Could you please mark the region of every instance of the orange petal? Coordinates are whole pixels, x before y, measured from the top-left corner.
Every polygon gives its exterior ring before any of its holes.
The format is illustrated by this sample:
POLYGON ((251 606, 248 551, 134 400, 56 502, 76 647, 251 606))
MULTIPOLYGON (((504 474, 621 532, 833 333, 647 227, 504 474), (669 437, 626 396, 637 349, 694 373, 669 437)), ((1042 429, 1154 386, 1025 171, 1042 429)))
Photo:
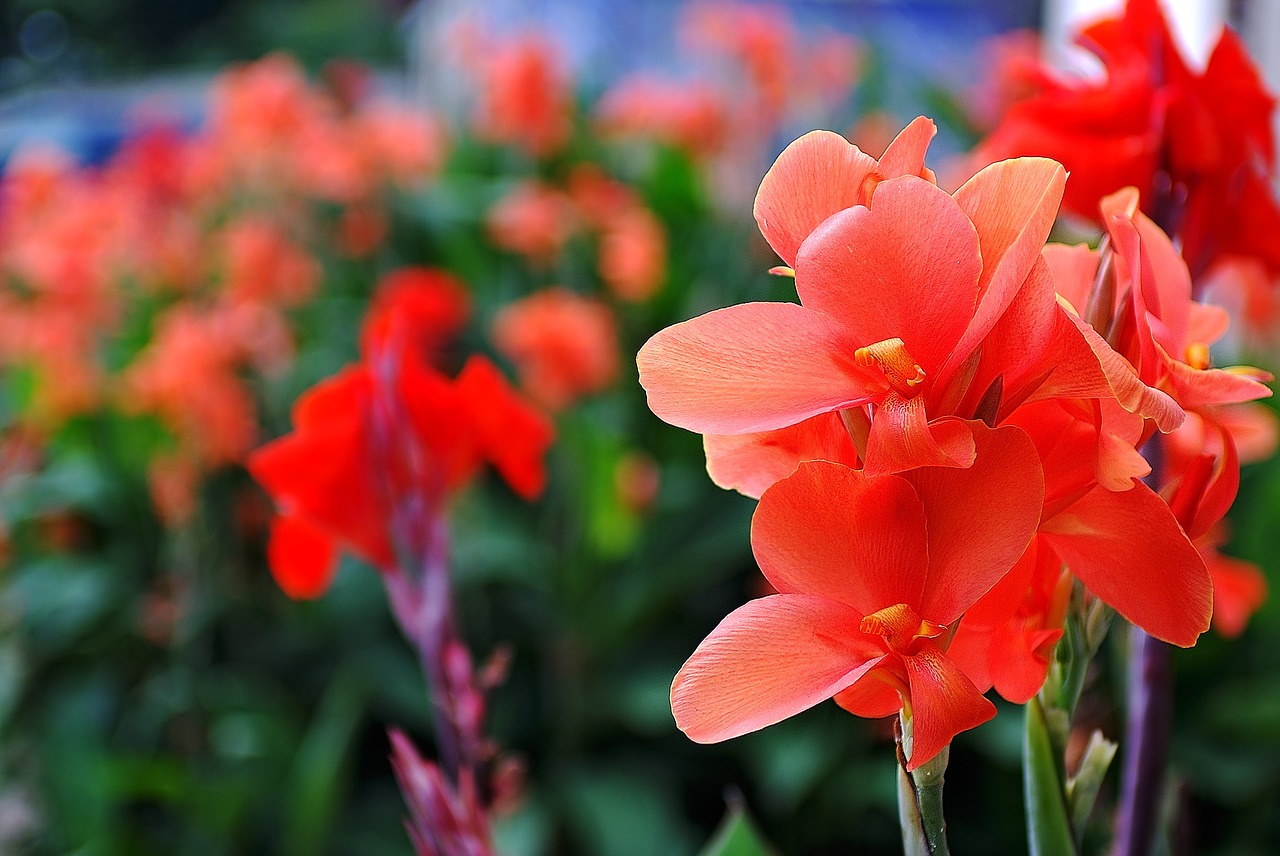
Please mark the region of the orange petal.
POLYGON ((1149 634, 1172 644, 1189 648, 1209 626, 1212 609, 1212 588, 1206 565, 1179 525, 1168 506, 1144 484, 1135 483, 1130 490, 1115 493, 1098 487, 1041 525, 1041 535, 1091 591, 1149 634))
POLYGON ((880 371, 860 366, 852 359, 855 349, 832 319, 798 305, 783 303, 750 303, 717 310, 659 331, 642 347, 637 358, 641 385, 647 390, 650 409, 666 422, 701 433, 730 434, 766 431, 791 425, 813 416, 880 398, 888 384, 880 371))
POLYGON ((1131 364, 1119 354, 1087 322, 1068 310, 1066 315, 1077 327, 1084 336, 1096 356, 1116 398, 1126 410, 1154 420, 1160 431, 1167 433, 1177 428, 1186 419, 1186 413, 1167 393, 1150 387, 1141 380, 1131 364))
POLYGON ((877 409, 872 421, 867 447, 865 471, 871 476, 902 472, 925 466, 968 467, 973 462, 974 448, 971 434, 966 422, 952 418, 945 418, 929 422, 923 398, 902 399, 897 393, 890 393, 877 409))
POLYGON ((1067 174, 1057 161, 1040 158, 1019 158, 987 166, 956 191, 955 199, 974 225, 979 239, 982 267, 976 313, 939 377, 939 382, 944 383, 973 349, 979 346, 1004 313, 1037 263, 1058 211, 1067 174))
POLYGON ((1229 638, 1238 637, 1244 630, 1250 617, 1259 609, 1266 598, 1268 588, 1266 578, 1260 569, 1254 564, 1219 553, 1215 550, 1209 550, 1204 553, 1214 588, 1214 609, 1212 623, 1215 630, 1229 638))
POLYGON ((794 267, 797 249, 813 230, 829 216, 848 207, 866 203, 868 180, 875 186, 877 165, 875 159, 861 151, 838 134, 819 130, 804 135, 786 147, 762 180, 754 205, 754 215, 762 234, 780 257, 794 267))
POLYGON ((751 601, 727 616, 696 650, 675 677, 670 697, 677 726, 696 743, 720 742, 771 725, 828 699, 873 668, 885 653, 874 641, 856 632, 861 616, 846 606, 821 598, 796 595, 776 595, 751 601))
POLYGON ((772 484, 792 474, 802 460, 826 460, 853 467, 858 465, 857 455, 839 413, 825 413, 790 426, 766 432, 735 435, 706 435, 703 440, 708 472, 713 482, 723 488, 735 490, 756 499, 772 484))
POLYGON ((1042 249, 1042 255, 1048 265, 1053 276, 1056 293, 1066 300, 1073 312, 1083 318, 1088 308, 1088 303, 1099 264, 1099 254, 1086 244, 1073 245, 1049 244, 1042 249))
POLYGON ((864 615, 901 603, 915 609, 919 603, 929 562, 924 508, 909 482, 896 476, 868 478, 862 472, 840 465, 821 461, 801 463, 795 473, 764 491, 752 522, 752 546, 762 571, 779 592, 816 595, 845 604, 864 615))
POLYGON ((1039 457, 1029 435, 1013 425, 994 429, 970 422, 977 455, 971 468, 926 467, 904 474, 924 504, 928 527, 929 572, 918 614, 943 626, 952 622, 987 592, 1022 557, 1036 529, 1044 499, 1044 482, 1039 457))
POLYGON ((886 148, 879 161, 880 173, 885 179, 903 176, 915 176, 931 180, 931 174, 924 166, 927 149, 937 130, 935 123, 927 117, 918 116, 902 130, 886 148))
POLYGON ((973 317, 982 267, 977 232, 953 197, 921 178, 903 177, 880 183, 871 208, 851 207, 828 218, 801 246, 796 260, 796 285, 802 304, 838 320, 859 347, 900 337, 911 356, 931 376, 939 370, 973 317))

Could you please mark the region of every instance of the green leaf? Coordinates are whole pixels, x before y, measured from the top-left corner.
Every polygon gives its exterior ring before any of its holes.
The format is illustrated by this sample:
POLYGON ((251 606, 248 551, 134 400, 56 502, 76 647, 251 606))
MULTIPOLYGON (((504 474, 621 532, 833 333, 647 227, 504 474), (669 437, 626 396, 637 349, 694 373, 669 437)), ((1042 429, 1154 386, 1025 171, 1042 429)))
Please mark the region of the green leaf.
POLYGON ((1091 735, 1076 775, 1069 780, 1067 787, 1067 793, 1071 811, 1072 821, 1077 837, 1082 837, 1087 823, 1092 812, 1100 788, 1117 750, 1117 744, 1104 738, 1099 730, 1095 730, 1091 735))
POLYGON ((773 852, 766 844, 740 805, 731 805, 728 813, 713 838, 701 852, 699 856, 772 856, 773 852))
POLYGON ((1036 696, 1025 707, 1024 764, 1024 793, 1027 815, 1029 849, 1031 856, 1079 856, 1069 818, 1066 797, 1051 742, 1048 723, 1040 699, 1036 696))

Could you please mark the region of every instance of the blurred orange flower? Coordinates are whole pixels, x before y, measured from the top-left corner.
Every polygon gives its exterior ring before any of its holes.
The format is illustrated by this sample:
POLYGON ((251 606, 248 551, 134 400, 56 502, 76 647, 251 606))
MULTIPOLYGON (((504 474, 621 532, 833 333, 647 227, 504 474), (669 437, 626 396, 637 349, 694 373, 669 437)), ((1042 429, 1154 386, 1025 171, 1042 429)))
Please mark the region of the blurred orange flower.
POLYGON ((584 395, 604 390, 614 383, 619 373, 619 363, 616 324, 610 308, 599 301, 580 296, 564 288, 553 288, 539 292, 505 307, 494 320, 493 335, 496 347, 515 364, 521 385, 534 400, 553 411, 564 410, 584 395))

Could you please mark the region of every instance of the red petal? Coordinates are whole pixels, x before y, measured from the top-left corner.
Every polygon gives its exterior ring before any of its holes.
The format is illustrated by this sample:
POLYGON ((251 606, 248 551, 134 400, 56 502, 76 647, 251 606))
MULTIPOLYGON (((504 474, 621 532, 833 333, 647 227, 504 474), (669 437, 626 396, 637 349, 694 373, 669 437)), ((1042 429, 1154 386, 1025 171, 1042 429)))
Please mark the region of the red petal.
POLYGON ((790 476, 764 491, 753 519, 751 539, 756 558, 764 574, 779 592, 815 595, 846 604, 864 616, 902 602, 915 609, 919 603, 928 566, 924 508, 909 482, 893 475, 870 479, 857 470, 827 462, 805 462, 790 476))
POLYGON ((996 707, 983 696, 959 668, 934 646, 929 643, 916 654, 902 657, 907 673, 911 695, 913 746, 907 770, 914 770, 937 755, 960 732, 977 726, 996 716, 996 707))
POLYGON ((494 365, 483 357, 473 356, 466 362, 455 383, 464 407, 470 418, 483 453, 517 494, 528 500, 541 493, 546 483, 545 455, 554 440, 554 428, 544 416, 518 396, 494 365))
POLYGON ((678 728, 698 743, 720 742, 774 724, 835 695, 875 666, 885 654, 879 646, 856 630, 862 616, 840 604, 820 598, 797 595, 776 595, 749 602, 726 617, 701 644, 675 677, 671 693, 672 708, 678 728))
POLYGON ((1189 648, 1209 626, 1212 609, 1212 588, 1205 564, 1176 521, 1168 506, 1146 486, 1137 482, 1130 490, 1114 493, 1098 487, 1041 526, 1041 534, 1075 574, 1095 594, 1155 638, 1189 648))
POLYGON ((880 398, 888 385, 882 373, 857 365, 852 357, 856 348, 832 319, 798 305, 783 303, 749 303, 714 311, 660 331, 643 346, 637 358, 641 385, 647 390, 650 409, 667 422, 699 433, 730 434, 767 431, 791 425, 813 416, 880 398))
POLYGON ((294 599, 309 599, 321 596, 329 587, 336 569, 336 557, 333 542, 325 532, 299 518, 280 515, 272 521, 267 550, 268 563, 273 576, 285 594, 294 599))
POLYGON ((909 354, 931 376, 939 370, 973 317, 982 265, 974 226, 953 198, 923 179, 904 177, 880 183, 870 208, 854 207, 833 215, 814 231, 799 249, 796 262, 796 285, 802 304, 839 320, 851 341, 862 347, 896 337, 902 339, 909 354))

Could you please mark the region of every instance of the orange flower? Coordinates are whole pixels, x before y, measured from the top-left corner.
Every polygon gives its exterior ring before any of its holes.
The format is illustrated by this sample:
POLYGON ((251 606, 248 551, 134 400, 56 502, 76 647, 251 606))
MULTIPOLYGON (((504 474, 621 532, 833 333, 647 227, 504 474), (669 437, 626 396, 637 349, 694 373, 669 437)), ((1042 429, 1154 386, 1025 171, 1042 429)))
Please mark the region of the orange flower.
POLYGON ((533 263, 545 266, 556 260, 567 242, 579 227, 575 210, 568 196, 546 184, 534 181, 527 181, 519 184, 506 194, 487 214, 486 223, 489 236, 498 247, 523 255, 533 263))
POLYGON ((596 105, 595 124, 603 134, 621 137, 636 137, 655 140, 680 148, 695 158, 706 158, 721 151, 729 137, 729 116, 724 97, 702 82, 665 80, 644 72, 621 79, 607 91, 596 105))
POLYGON ((659 219, 646 208, 637 205, 612 218, 601 237, 599 249, 599 269, 601 277, 616 297, 633 302, 643 301, 653 296, 661 285, 666 275, 666 233, 659 219))
POLYGON ((678 726, 697 742, 716 742, 762 728, 832 697, 843 707, 861 716, 884 716, 901 710, 912 719, 914 742, 907 768, 915 769, 941 751, 959 731, 972 728, 995 715, 995 709, 946 653, 953 624, 1014 565, 1026 548, 1039 518, 1044 488, 1036 452, 1019 429, 978 427, 974 437, 981 451, 972 469, 926 467, 899 475, 869 477, 856 470, 824 461, 807 462, 763 493, 752 523, 752 546, 762 571, 779 594, 754 600, 732 613, 710 634, 676 676, 672 689, 672 706, 678 726))
POLYGON ((312 258, 290 241, 276 225, 260 215, 251 215, 236 221, 225 229, 222 239, 225 245, 226 292, 234 302, 266 302, 283 306, 297 305, 311 296, 320 278, 319 266, 312 258))
POLYGON ((619 369, 615 320, 608 306, 595 300, 579 296, 562 287, 539 292, 503 308, 495 319, 493 333, 495 346, 516 365, 522 388, 536 401, 551 410, 564 410, 582 396, 604 390, 616 381, 619 369))
MULTIPOLYGON (((862 426, 860 455, 869 473, 897 472, 924 465, 969 466, 975 453, 964 420, 981 418, 995 425, 1023 401, 1065 395, 1110 397, 1116 383, 1058 302, 1040 251, 1055 216, 1066 175, 1058 164, 1034 158, 988 166, 950 197, 927 179, 922 157, 934 126, 923 117, 905 129, 877 162, 835 134, 813 131, 788 147, 762 182, 754 210, 763 235, 793 269, 801 304, 753 303, 718 310, 658 332, 638 353, 640 379, 655 413, 673 424, 706 434, 760 434, 757 447, 776 445, 778 431, 794 431, 806 420, 850 420, 862 426)), ((1168 397, 1143 397, 1131 388, 1124 399, 1129 407, 1158 414, 1168 428, 1182 415, 1168 397)), ((1140 381, 1117 370, 1115 376, 1144 391, 1140 381)))
POLYGON ((571 128, 572 95, 569 79, 557 60, 562 52, 538 34, 532 32, 489 44, 480 69, 481 85, 480 99, 473 122, 476 133, 483 139, 520 146, 533 155, 543 157, 554 153, 567 141, 571 128))

